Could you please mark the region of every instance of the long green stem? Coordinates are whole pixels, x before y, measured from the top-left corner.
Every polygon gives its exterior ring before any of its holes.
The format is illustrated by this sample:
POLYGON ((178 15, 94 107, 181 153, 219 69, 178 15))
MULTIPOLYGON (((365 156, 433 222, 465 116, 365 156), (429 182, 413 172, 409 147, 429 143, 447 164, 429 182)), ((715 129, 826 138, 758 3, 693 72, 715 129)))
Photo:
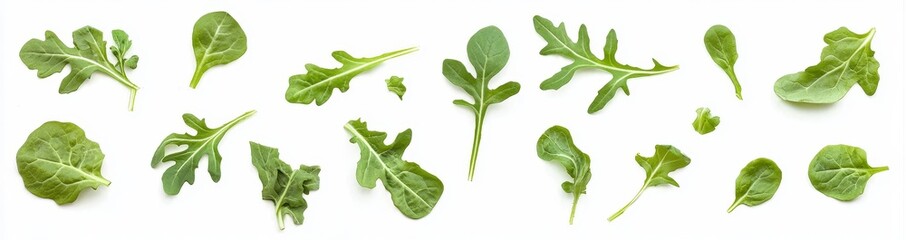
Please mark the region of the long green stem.
POLYGON ((569 224, 572 225, 573 223, 574 218, 578 201, 579 199, 579 195, 574 193, 574 197, 571 210, 569 221, 569 224))
POLYGON ((474 130, 473 139, 473 143, 471 156, 469 169, 468 176, 468 180, 471 181, 473 180, 477 159, 481 138, 481 134, 483 126, 483 120, 485 116, 486 109, 482 106, 476 114, 475 126, 474 130))
POLYGON ((626 204, 625 206, 608 218, 608 221, 612 221, 624 213, 626 209, 632 205, 642 194, 645 189, 646 189, 650 182, 646 181, 638 192, 631 201, 626 204))
POLYGON ((726 72, 729 77, 731 80, 734 86, 736 96, 739 100, 743 100, 741 92, 742 91, 740 83, 738 81, 737 77, 735 73, 735 70, 733 66, 730 66, 727 70, 726 72))
POLYGON ((231 128, 235 125, 253 115, 256 113, 256 110, 252 110, 243 114, 236 118, 225 124, 224 123, 223 129, 227 130, 231 128))

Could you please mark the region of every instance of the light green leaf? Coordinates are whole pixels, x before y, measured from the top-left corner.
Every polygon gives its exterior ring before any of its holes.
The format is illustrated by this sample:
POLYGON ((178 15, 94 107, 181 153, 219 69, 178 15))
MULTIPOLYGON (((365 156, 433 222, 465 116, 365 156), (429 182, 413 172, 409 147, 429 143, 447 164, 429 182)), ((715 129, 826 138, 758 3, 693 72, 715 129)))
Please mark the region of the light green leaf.
POLYGON ((195 179, 195 171, 202 157, 207 156, 208 162, 208 171, 213 181, 218 182, 221 176, 220 167, 222 158, 218 150, 218 146, 227 131, 237 124, 255 113, 254 109, 236 118, 217 128, 209 128, 206 124, 204 119, 198 119, 195 115, 187 113, 183 115, 183 119, 187 125, 197 131, 196 135, 189 135, 188 133, 180 134, 175 133, 171 134, 164 139, 156 150, 152 159, 151 166, 153 168, 163 162, 174 162, 175 164, 171 166, 164 172, 162 179, 164 191, 169 195, 175 195, 179 193, 184 183, 193 184, 195 179), (173 145, 178 146, 185 145, 188 147, 181 151, 167 154, 166 149, 168 145, 173 145))
POLYGON ((320 181, 319 174, 320 170, 320 166, 314 166, 300 165, 299 169, 293 170, 291 166, 279 159, 279 153, 278 149, 258 144, 254 142, 250 142, 252 161, 258 172, 259 178, 263 184, 262 195, 263 199, 268 200, 273 200, 275 204, 278 227, 282 230, 284 229, 284 216, 288 214, 296 225, 302 225, 304 218, 303 214, 308 205, 303 196, 308 195, 310 191, 318 190, 320 181))
POLYGON ((194 89, 197 85, 205 72, 211 67, 219 65, 227 64, 240 58, 247 50, 247 38, 245 33, 239 24, 229 13, 220 11, 206 14, 197 20, 194 26, 192 37, 192 41, 196 62, 196 69, 189 86, 194 89))
POLYGON ((401 101, 403 99, 402 98, 406 91, 406 87, 402 84, 403 78, 397 76, 393 76, 388 79, 385 80, 388 90, 398 96, 401 101))
MULTIPOLYGON (((38 77, 43 78, 61 72, 66 65, 70 66, 71 71, 62 81, 58 92, 64 94, 76 91, 93 73, 98 72, 105 74, 129 88, 131 93, 129 104, 129 110, 133 110, 135 95, 139 87, 131 82, 126 75, 124 65, 125 59, 125 53, 131 46, 131 42, 125 32, 118 30, 114 31, 115 46, 111 46, 117 61, 115 65, 109 62, 108 57, 106 43, 103 39, 103 32, 91 27, 87 26, 73 32, 73 40, 75 48, 68 47, 51 31, 45 31, 45 40, 32 39, 25 43, 21 49, 19 55, 21 60, 29 69, 38 71, 38 77)), ((133 59, 129 66, 134 69, 138 61, 136 56, 132 56, 133 59)))
POLYGON ((771 199, 779 187, 782 179, 782 172, 775 162, 769 159, 764 158, 760 158, 750 162, 741 170, 736 182, 736 199, 727 211, 728 213, 732 212, 735 208, 741 204, 749 206, 755 206, 763 203, 771 199))
POLYGON ((693 127, 696 131, 702 135, 709 133, 715 130, 718 125, 719 125, 720 121, 720 117, 711 115, 710 109, 702 107, 696 110, 696 119, 692 122, 693 127))
POLYGON ((390 194, 394 204, 402 214, 410 218, 419 219, 429 214, 438 202, 444 190, 443 183, 435 176, 422 169, 418 164, 403 160, 402 155, 410 143, 412 131, 408 129, 398 134, 393 142, 389 146, 384 143, 387 133, 367 130, 367 123, 357 120, 351 120, 344 127, 352 136, 350 142, 357 144, 361 152, 361 157, 357 164, 356 177, 358 183, 362 186, 370 189, 376 187, 376 182, 379 178, 386 189, 390 194))
POLYGON ((488 26, 475 33, 470 39, 467 46, 468 57, 476 72, 476 76, 472 75, 459 60, 447 59, 443 61, 442 74, 453 84, 461 88, 472 97, 473 103, 460 99, 454 100, 454 104, 466 107, 475 113, 475 125, 473 143, 468 177, 469 181, 473 180, 484 119, 489 106, 501 102, 518 93, 520 89, 519 83, 513 82, 508 82, 494 89, 489 88, 491 78, 501 71, 508 61, 510 53, 507 41, 501 30, 495 26, 488 26))
POLYGON ((19 173, 27 190, 39 197, 53 200, 60 205, 71 203, 77 199, 81 191, 87 188, 97 189, 100 185, 109 186, 111 182, 101 176, 101 167, 104 156, 98 144, 87 138, 83 130, 75 124, 51 121, 45 123, 31 133, 17 153, 16 158, 19 173))
POLYGON ((875 28, 864 34, 857 34, 844 27, 842 27, 825 35, 824 40, 828 45, 821 53, 821 61, 816 65, 809 67, 804 71, 783 76, 775 82, 774 91, 783 101, 824 104, 836 102, 843 98, 853 85, 858 83, 866 94, 871 96, 876 92, 879 79, 878 69, 879 65, 878 61, 873 57, 875 52, 871 48, 871 41, 875 34, 875 28))
POLYGON ((829 197, 843 201, 849 201, 853 200, 862 194, 868 181, 874 174, 888 170, 889 168, 885 166, 881 167, 872 167, 868 165, 866 152, 862 148, 845 145, 828 145, 820 150, 810 163, 808 175, 811 183, 815 189, 829 197))
POLYGON ((634 78, 656 75, 676 70, 679 66, 665 66, 653 59, 654 67, 647 70, 619 63, 615 57, 617 46, 617 39, 615 31, 611 29, 608 34, 604 49, 604 59, 598 59, 591 51, 589 44, 590 40, 584 24, 580 26, 578 40, 574 43, 569 36, 563 23, 557 26, 547 19, 536 15, 533 20, 536 32, 548 43, 540 52, 541 55, 560 55, 574 61, 574 62, 562 68, 560 72, 543 81, 540 86, 542 90, 556 90, 568 83, 579 69, 592 68, 610 72, 613 78, 599 90, 597 95, 588 108, 588 114, 600 111, 615 95, 621 88, 625 94, 629 95, 627 80, 634 78))
POLYGON ((571 177, 573 178, 572 182, 568 181, 563 182, 561 186, 565 192, 573 194, 573 202, 569 222, 573 223, 577 203, 580 196, 586 193, 586 188, 591 178, 590 165, 590 157, 579 149, 574 143, 569 130, 560 126, 553 126, 544 132, 537 142, 537 155, 543 160, 556 162, 563 166, 571 177))
POLYGON ((648 187, 662 185, 670 185, 678 187, 680 186, 673 178, 668 175, 669 173, 686 166, 692 161, 678 149, 670 145, 655 145, 655 155, 651 157, 644 157, 640 155, 636 155, 636 160, 641 167, 646 170, 646 178, 641 188, 631 201, 607 219, 612 221, 624 213, 626 209, 634 203, 648 187))
POLYGON ((285 94, 285 99, 291 103, 296 103, 309 104, 314 101, 319 106, 325 103, 330 97, 335 88, 343 92, 348 90, 350 81, 359 74, 374 68, 385 61, 416 51, 418 49, 413 47, 386 53, 373 58, 355 58, 344 51, 336 51, 332 53, 333 58, 343 65, 339 68, 329 69, 323 68, 313 64, 306 64, 305 67, 308 73, 302 74, 294 75, 289 78, 289 86, 285 94))
POLYGON ((704 37, 704 43, 707 50, 714 62, 724 70, 734 85, 736 96, 739 100, 742 100, 741 87, 736 76, 734 66, 738 57, 736 47, 736 40, 734 35, 727 26, 719 25, 715 25, 709 28, 704 37))

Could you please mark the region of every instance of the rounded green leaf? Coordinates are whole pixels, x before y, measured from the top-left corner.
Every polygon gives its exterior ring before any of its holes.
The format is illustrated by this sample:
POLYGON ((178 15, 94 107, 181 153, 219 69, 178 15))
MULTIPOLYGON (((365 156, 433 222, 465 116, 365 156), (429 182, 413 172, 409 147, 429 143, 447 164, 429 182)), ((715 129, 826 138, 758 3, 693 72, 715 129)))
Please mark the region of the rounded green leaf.
POLYGON ((750 162, 741 170, 739 175, 736 180, 736 199, 728 210, 728 213, 733 211, 738 205, 743 204, 749 206, 755 206, 763 203, 771 199, 779 187, 782 179, 782 172, 775 162, 766 158, 760 158, 750 162))
POLYGON ((192 42, 196 59, 196 70, 191 81, 190 86, 195 89, 203 74, 210 68, 217 65, 227 64, 240 58, 247 51, 247 39, 243 30, 237 21, 228 13, 220 11, 206 14, 195 23, 192 36, 192 42))
POLYGON ((862 194, 870 177, 877 173, 888 170, 888 167, 872 167, 868 165, 866 152, 862 148, 846 145, 828 145, 822 149, 813 159, 810 164, 808 174, 810 180, 815 189, 829 197, 844 201, 849 201, 854 199, 862 194))

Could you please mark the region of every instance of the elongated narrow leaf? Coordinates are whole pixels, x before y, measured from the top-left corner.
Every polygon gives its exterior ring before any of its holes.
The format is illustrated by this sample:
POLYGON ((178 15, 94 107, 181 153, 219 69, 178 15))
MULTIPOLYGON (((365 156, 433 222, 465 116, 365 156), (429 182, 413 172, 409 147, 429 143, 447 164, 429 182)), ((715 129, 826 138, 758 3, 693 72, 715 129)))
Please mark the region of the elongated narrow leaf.
POLYGON ((867 155, 865 151, 858 147, 843 145, 828 145, 820 150, 810 163, 808 175, 811 183, 815 189, 829 197, 843 201, 850 201, 855 199, 862 194, 869 179, 876 173, 887 171, 889 168, 885 166, 881 167, 872 167, 867 162, 867 155))
POLYGON ((403 83, 403 78, 397 76, 393 76, 390 78, 385 80, 388 90, 398 96, 401 101, 407 89, 405 85, 403 83))
POLYGON ((39 78, 45 78, 54 74, 61 72, 66 65, 70 66, 70 73, 62 81, 58 91, 62 94, 70 93, 75 91, 97 71, 108 76, 130 89, 131 93, 129 105, 130 112, 134 105, 134 99, 138 87, 127 78, 125 71, 126 66, 132 69, 137 67, 138 56, 126 57, 126 52, 131 46, 131 41, 126 33, 121 30, 114 30, 115 45, 111 46, 116 62, 115 66, 108 60, 107 45, 102 32, 90 26, 86 26, 73 32, 72 36, 75 48, 67 47, 52 31, 45 31, 45 40, 32 39, 25 43, 21 49, 19 55, 21 60, 29 69, 37 70, 39 78))
POLYGON ((247 51, 247 38, 243 30, 239 24, 229 13, 220 11, 206 14, 197 20, 194 26, 192 37, 192 41, 196 60, 196 69, 190 84, 190 88, 195 88, 206 71, 214 66, 227 64, 240 58, 247 51))
POLYGON ((736 182, 736 197, 733 203, 730 207, 727 212, 732 212, 735 208, 741 204, 749 206, 755 206, 763 203, 771 199, 779 187, 782 179, 782 173, 780 169, 774 161, 764 158, 760 158, 750 162, 741 170, 736 182))
POLYGON ((352 136, 350 142, 357 144, 361 152, 361 157, 357 164, 356 177, 358 183, 362 186, 370 189, 376 187, 376 182, 379 178, 386 189, 390 194, 394 204, 402 214, 410 218, 419 219, 429 214, 438 202, 444 190, 443 183, 435 176, 421 168, 418 164, 403 160, 402 156, 411 141, 412 130, 408 129, 398 134, 391 145, 385 145, 386 133, 368 130, 366 123, 358 120, 351 120, 344 127, 352 136))
POLYGON ((357 58, 353 57, 344 51, 336 51, 332 53, 333 58, 343 65, 339 68, 329 69, 320 67, 313 64, 306 64, 305 67, 308 73, 302 74, 294 75, 289 78, 289 86, 285 94, 286 100, 291 103, 296 103, 309 104, 314 101, 319 106, 325 103, 330 97, 334 89, 339 89, 341 93, 347 91, 351 80, 359 74, 374 68, 385 61, 416 51, 418 49, 413 47, 386 53, 373 58, 357 58))
POLYGON ((693 127, 696 131, 702 135, 709 133, 715 130, 717 126, 720 122, 720 117, 716 116, 712 116, 710 109, 706 108, 698 108, 696 111, 696 119, 692 122, 693 127))
POLYGON ((574 143, 569 130, 560 126, 553 126, 544 132, 537 142, 537 154, 542 160, 556 162, 563 166, 569 175, 574 180, 562 182, 561 186, 564 191, 573 195, 573 203, 569 221, 572 225, 575 214, 576 207, 578 200, 581 195, 586 193, 586 188, 591 178, 590 165, 590 157, 579 149, 574 143))
POLYGON ((607 219, 612 221, 624 213, 626 209, 634 203, 648 187, 662 185, 671 185, 679 188, 679 184, 669 175, 669 173, 686 166, 692 161, 678 149, 669 145, 655 145, 655 154, 651 157, 644 157, 639 154, 635 158, 637 162, 646 172, 646 178, 642 186, 633 199, 622 208, 607 219))
POLYGON ((606 71, 612 75, 612 79, 599 90, 597 95, 588 108, 589 114, 599 111, 611 100, 621 88, 626 95, 629 95, 627 80, 634 78, 656 75, 676 70, 679 66, 664 66, 652 58, 654 66, 650 69, 643 69, 619 63, 616 59, 617 41, 616 33, 613 29, 608 33, 604 49, 604 59, 598 59, 591 51, 589 46, 590 40, 584 24, 580 26, 578 40, 574 42, 569 36, 564 23, 556 26, 549 20, 536 15, 533 20, 536 32, 548 43, 540 52, 541 55, 559 55, 572 60, 572 63, 564 67, 557 73, 542 82, 540 86, 542 90, 555 90, 567 84, 578 70, 590 68, 606 71))
POLYGON ((489 88, 490 80, 503 69, 509 58, 510 53, 507 41, 501 30, 495 26, 488 26, 475 33, 470 39, 467 46, 468 57, 476 73, 474 77, 459 60, 447 59, 443 61, 442 74, 453 84, 461 88, 472 97, 473 103, 461 99, 453 100, 454 104, 466 107, 475 113, 476 122, 475 126, 468 178, 471 182, 474 176, 483 125, 483 121, 489 106, 501 102, 518 93, 520 89, 520 84, 512 81, 501 85, 493 90, 489 88))
POLYGON ((27 190, 39 197, 53 200, 60 205, 71 203, 77 199, 82 190, 89 188, 96 189, 100 186, 109 186, 111 182, 101 176, 101 167, 104 156, 98 144, 87 138, 83 130, 75 124, 53 121, 45 123, 31 133, 17 153, 16 158, 19 173, 27 190))
POLYGON ((723 69, 730 79, 735 89, 736 97, 742 101, 741 86, 736 76, 734 66, 738 57, 736 47, 736 40, 734 35, 727 26, 719 25, 715 25, 709 28, 704 37, 704 43, 706 48, 712 59, 717 65, 723 69))
POLYGON ((262 192, 263 199, 268 200, 272 200, 275 204, 276 210, 275 210, 278 226, 282 231, 284 228, 284 217, 288 214, 296 225, 302 225, 304 218, 303 214, 309 205, 302 196, 308 195, 310 191, 318 190, 320 182, 319 174, 320 170, 320 166, 314 166, 300 165, 299 169, 293 170, 291 166, 282 161, 279 157, 279 153, 278 149, 258 144, 254 142, 250 142, 252 162, 256 168, 263 187, 262 192))
POLYGON ((179 193, 184 183, 193 184, 195 179, 195 171, 202 157, 207 156, 208 162, 208 171, 213 181, 218 182, 221 176, 220 167, 222 157, 219 152, 218 146, 226 132, 241 121, 253 115, 256 111, 249 111, 217 128, 209 128, 206 124, 204 119, 198 119, 195 115, 187 113, 183 115, 183 121, 197 132, 194 136, 187 133, 181 134, 173 133, 165 138, 156 150, 151 162, 152 169, 163 162, 175 162, 163 174, 162 179, 164 191, 171 196, 179 193), (167 145, 173 145, 177 146, 186 145, 186 149, 176 152, 166 153, 167 145))
POLYGON ((784 101, 823 104, 836 102, 843 98, 854 84, 859 84, 867 96, 871 96, 876 92, 880 77, 878 73, 879 63, 873 56, 875 52, 871 49, 871 42, 875 34, 875 28, 864 34, 857 34, 844 27, 842 27, 825 35, 823 40, 829 45, 821 52, 821 61, 816 65, 809 67, 804 71, 783 76, 775 82, 774 91, 784 101))

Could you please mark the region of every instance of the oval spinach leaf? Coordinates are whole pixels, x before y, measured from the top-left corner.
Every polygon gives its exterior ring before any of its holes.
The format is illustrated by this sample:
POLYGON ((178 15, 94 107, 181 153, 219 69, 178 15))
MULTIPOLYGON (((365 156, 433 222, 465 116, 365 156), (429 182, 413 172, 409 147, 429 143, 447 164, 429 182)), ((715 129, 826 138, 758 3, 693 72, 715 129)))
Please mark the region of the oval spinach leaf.
POLYGON ((299 169, 293 170, 291 166, 282 161, 279 157, 279 153, 278 149, 258 144, 254 142, 250 142, 252 161, 258 172, 259 178, 263 184, 262 195, 263 199, 274 201, 276 208, 275 212, 277 219, 278 226, 282 231, 284 228, 284 216, 288 214, 296 225, 301 225, 304 219, 303 214, 308 206, 307 201, 302 197, 311 191, 318 190, 320 181, 319 174, 321 170, 319 166, 314 166, 300 165, 299 169))
POLYGON ((574 143, 569 130, 560 126, 553 126, 544 132, 538 141, 536 147, 538 156, 543 160, 556 162, 563 166, 573 180, 572 182, 568 181, 563 182, 561 186, 564 191, 573 195, 573 200, 569 223, 573 223, 577 203, 581 194, 585 194, 587 185, 591 179, 590 164, 590 157, 579 149, 574 143))
POLYGON ((715 63, 724 70, 734 85, 736 96, 739 100, 742 100, 741 87, 736 76, 734 66, 737 59, 736 40, 734 34, 726 27, 722 25, 713 25, 706 33, 704 39, 704 43, 708 52, 715 63))
POLYGON ((782 172, 775 162, 766 158, 760 158, 750 162, 741 170, 739 175, 736 180, 736 199, 726 212, 731 213, 735 208, 741 204, 749 206, 755 206, 763 203, 771 199, 779 187, 782 179, 782 172))
POLYGON ((808 175, 812 184, 815 189, 829 197, 844 201, 849 201, 854 199, 862 194, 870 177, 877 173, 888 170, 887 166, 879 167, 872 167, 868 165, 866 152, 862 148, 846 145, 828 145, 819 151, 810 163, 808 175))
POLYGON ((717 126, 720 122, 720 117, 716 116, 712 116, 709 108, 703 108, 705 107, 696 109, 697 117, 692 123, 693 127, 696 131, 702 135, 709 133, 715 130, 717 126))
POLYGON ((83 130, 73 123, 51 121, 45 123, 31 133, 17 153, 16 159, 19 172, 28 191, 39 197, 51 199, 60 205, 74 202, 82 190, 88 188, 97 189, 100 185, 109 186, 111 182, 101 176, 101 170, 102 162, 105 156, 97 143, 87 138, 83 130))
POLYGON ((228 13, 220 11, 206 14, 195 23, 193 31, 192 40, 196 61, 196 69, 190 84, 190 88, 196 88, 203 74, 210 68, 217 65, 227 64, 240 58, 247 51, 247 39, 243 30, 236 20, 228 13))

